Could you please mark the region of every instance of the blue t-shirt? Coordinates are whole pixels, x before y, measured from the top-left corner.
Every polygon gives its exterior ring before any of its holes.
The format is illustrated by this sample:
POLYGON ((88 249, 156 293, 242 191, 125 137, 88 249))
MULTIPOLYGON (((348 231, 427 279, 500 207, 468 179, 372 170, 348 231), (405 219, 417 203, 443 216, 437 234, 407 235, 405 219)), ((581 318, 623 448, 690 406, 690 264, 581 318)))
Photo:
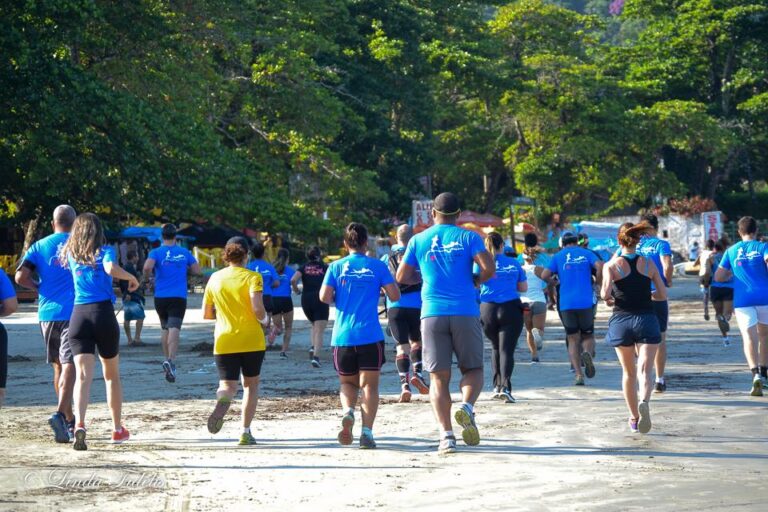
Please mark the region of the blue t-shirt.
MULTIPOLYGON (((406 308, 421 309, 422 304, 421 293, 420 291, 411 292, 402 294, 400 300, 394 302, 390 301, 388 297, 386 299, 387 309, 402 308, 406 308)), ((405 247, 399 244, 394 244, 390 249, 392 253, 399 252, 404 253, 405 247)), ((389 263, 390 255, 385 255, 381 257, 381 261, 389 268, 389 263)), ((420 274, 419 270, 417 267, 416 272, 420 274)))
POLYGON ((592 286, 592 271, 598 259, 593 252, 577 246, 567 246, 554 255, 548 268, 553 274, 557 274, 560 280, 559 297, 559 309, 562 311, 592 308, 594 304, 594 292, 592 286))
MULTIPOLYGON (((517 259, 501 254, 497 254, 495 260, 496 275, 492 278, 481 285, 480 290, 479 298, 481 302, 502 304, 520 298, 520 294, 517 290, 517 283, 527 281, 527 277, 525 272, 522 268, 517 259)), ((480 269, 479 265, 475 264, 473 269, 473 273, 480 274, 480 269)))
POLYGON ((269 296, 273 295, 273 282, 277 277, 277 271, 271 264, 261 259, 253 259, 247 265, 248 269, 261 274, 263 279, 263 296, 269 296))
MULTIPOLYGON (((647 236, 642 238, 637 247, 636 252, 654 262, 664 284, 668 285, 664 272, 661 260, 661 256, 671 256, 672 254, 671 248, 669 242, 660 239, 656 237, 647 236)), ((652 281, 651 288, 653 292, 655 290, 655 286, 652 281)))
POLYGON ((0 301, 10 298, 15 297, 16 295, 14 287, 4 270, 0 267, 0 301))
POLYGON ((74 303, 75 295, 73 279, 70 271, 60 260, 61 250, 69 237, 69 233, 54 233, 34 243, 23 257, 22 265, 27 266, 36 271, 40 279, 38 291, 39 300, 38 313, 38 318, 40 322, 59 321, 69 321, 74 303))
POLYGON ((148 258, 155 260, 154 270, 155 274, 155 298, 187 298, 187 278, 188 268, 198 262, 191 253, 185 248, 175 245, 163 245, 150 251, 148 258))
POLYGON ((332 334, 332 346, 354 346, 375 343, 384 339, 378 315, 378 304, 381 288, 386 285, 395 282, 387 267, 380 260, 354 253, 334 262, 329 266, 324 278, 323 284, 335 288, 336 319, 332 334))
POLYGON ((413 237, 408 244, 403 260, 406 263, 421 270, 423 281, 421 318, 437 316, 479 316, 479 306, 475 299, 476 293, 472 278, 473 260, 476 255, 486 251, 480 236, 471 231, 450 224, 438 224, 413 237))
POLYGON ((727 249, 720 263, 720 267, 733 272, 734 302, 734 307, 744 307, 768 305, 768 270, 765 259, 768 258, 768 244, 756 241, 741 241, 727 249))
MULTIPOLYGON (((734 288, 734 277, 731 275, 730 279, 724 282, 719 282, 711 278, 710 286, 717 288, 734 288)), ((712 263, 712 273, 714 274, 719 266, 723 258, 724 254, 723 252, 719 252, 712 255, 713 260, 712 263)))
POLYGON ((279 281, 279 286, 272 289, 272 295, 275 297, 291 297, 292 292, 290 282, 292 278, 296 271, 292 267, 286 266, 282 274, 277 273, 277 277, 279 281))
POLYGON ((106 273, 103 264, 106 262, 116 263, 116 259, 114 250, 111 246, 105 245, 99 251, 95 265, 86 265, 78 263, 69 255, 68 261, 71 273, 74 280, 75 296, 75 305, 88 304, 105 301, 115 302, 115 298, 112 285, 112 277, 106 273))

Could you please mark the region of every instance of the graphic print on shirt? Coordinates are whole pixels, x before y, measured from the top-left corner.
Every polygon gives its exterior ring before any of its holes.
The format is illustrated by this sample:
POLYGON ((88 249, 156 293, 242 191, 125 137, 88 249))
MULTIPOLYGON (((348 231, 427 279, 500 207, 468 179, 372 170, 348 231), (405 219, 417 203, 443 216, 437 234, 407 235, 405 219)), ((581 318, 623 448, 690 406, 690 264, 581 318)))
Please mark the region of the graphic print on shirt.
POLYGON ((66 268, 61 260, 61 256, 63 249, 65 245, 65 242, 60 242, 57 247, 55 254, 49 258, 48 265, 51 267, 66 268))
POLYGON ((753 249, 745 254, 744 247, 739 247, 734 261, 738 266, 743 266, 746 262, 750 262, 756 259, 762 259, 762 253, 753 249))
POLYGON ((431 260, 435 260, 436 254, 441 254, 450 255, 456 251, 460 255, 464 253, 464 247, 462 243, 458 241, 454 241, 444 245, 441 242, 438 235, 435 235, 432 239, 431 247, 427 254, 428 254, 431 260))
POLYGON ((566 259, 564 269, 570 269, 572 265, 589 264, 588 260, 585 256, 581 256, 571 257, 574 256, 570 253, 566 254, 566 259))
POLYGON ((359 269, 351 269, 349 260, 343 264, 339 277, 343 284, 346 284, 346 278, 365 281, 372 281, 375 276, 374 271, 366 267, 363 267, 359 269))
POLYGON ((183 254, 172 255, 171 250, 167 250, 164 258, 160 265, 169 265, 182 263, 186 266, 187 257, 183 254))

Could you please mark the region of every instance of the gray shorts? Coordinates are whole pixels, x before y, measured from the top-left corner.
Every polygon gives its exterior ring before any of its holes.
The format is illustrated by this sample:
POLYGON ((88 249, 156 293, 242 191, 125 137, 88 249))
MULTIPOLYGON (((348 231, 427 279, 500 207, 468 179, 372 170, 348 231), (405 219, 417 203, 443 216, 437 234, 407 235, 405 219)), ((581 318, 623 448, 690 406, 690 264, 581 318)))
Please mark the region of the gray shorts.
POLYGON ((40 323, 41 330, 46 346, 46 359, 48 364, 56 362, 63 364, 73 364, 73 355, 70 347, 69 338, 69 321, 45 321, 40 323))
POLYGON ((529 304, 530 310, 533 315, 545 314, 547 311, 547 306, 546 302, 534 302, 529 304))
POLYGON ((479 317, 469 316, 436 316, 421 319, 421 324, 423 352, 422 353, 424 369, 428 372, 447 370, 451 368, 453 354, 455 353, 459 366, 463 371, 482 368, 484 350, 482 329, 479 317))

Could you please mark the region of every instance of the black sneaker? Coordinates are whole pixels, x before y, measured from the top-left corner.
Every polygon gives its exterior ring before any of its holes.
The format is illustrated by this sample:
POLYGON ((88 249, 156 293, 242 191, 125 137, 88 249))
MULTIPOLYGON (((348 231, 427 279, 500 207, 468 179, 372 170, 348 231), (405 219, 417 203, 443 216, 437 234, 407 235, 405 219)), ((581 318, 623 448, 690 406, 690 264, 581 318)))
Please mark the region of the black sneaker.
POLYGON ((286 352, 280 352, 279 358, 280 357, 282 359, 288 359, 286 352))
POLYGON ((654 387, 654 391, 657 393, 661 393, 665 392, 667 387, 665 382, 656 382, 654 387))
POLYGON ((170 383, 174 383, 176 379, 176 370, 174 364, 170 360, 166 360, 161 364, 165 372, 165 376, 166 380, 170 383))
POLYGON ((74 417, 71 421, 67 422, 67 427, 69 439, 69 442, 72 442, 74 439, 75 421, 74 417))
POLYGON ((57 411, 51 415, 48 421, 49 424, 54 433, 54 438, 56 443, 68 443, 70 439, 69 437, 68 428, 65 416, 60 412, 57 411))
POLYGON ((321 364, 320 363, 319 357, 312 357, 311 364, 314 368, 320 368, 321 364))
POLYGON ((510 390, 506 388, 502 388, 500 392, 499 393, 499 398, 505 401, 505 403, 515 403, 516 401, 514 397, 511 394, 510 390))

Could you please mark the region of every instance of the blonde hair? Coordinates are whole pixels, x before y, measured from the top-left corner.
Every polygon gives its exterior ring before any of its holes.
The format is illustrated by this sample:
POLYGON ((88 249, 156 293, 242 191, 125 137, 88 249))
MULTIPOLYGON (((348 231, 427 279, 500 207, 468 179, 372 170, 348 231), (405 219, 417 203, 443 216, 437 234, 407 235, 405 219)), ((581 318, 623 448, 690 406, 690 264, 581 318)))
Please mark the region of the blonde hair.
POLYGON ((87 265, 95 266, 98 257, 102 247, 106 242, 102 225, 100 219, 95 214, 87 212, 77 216, 74 220, 69 238, 64 247, 61 253, 62 262, 66 264, 67 257, 71 256, 77 263, 87 265))
POLYGON ((621 226, 618 233, 618 241, 621 246, 629 248, 635 247, 639 243, 642 236, 648 235, 653 233, 655 229, 647 222, 645 221, 636 224, 626 223, 621 226))
POLYGON ((495 258, 497 254, 503 253, 504 241, 501 235, 497 232, 490 232, 486 237, 484 242, 486 248, 493 258, 495 258))

